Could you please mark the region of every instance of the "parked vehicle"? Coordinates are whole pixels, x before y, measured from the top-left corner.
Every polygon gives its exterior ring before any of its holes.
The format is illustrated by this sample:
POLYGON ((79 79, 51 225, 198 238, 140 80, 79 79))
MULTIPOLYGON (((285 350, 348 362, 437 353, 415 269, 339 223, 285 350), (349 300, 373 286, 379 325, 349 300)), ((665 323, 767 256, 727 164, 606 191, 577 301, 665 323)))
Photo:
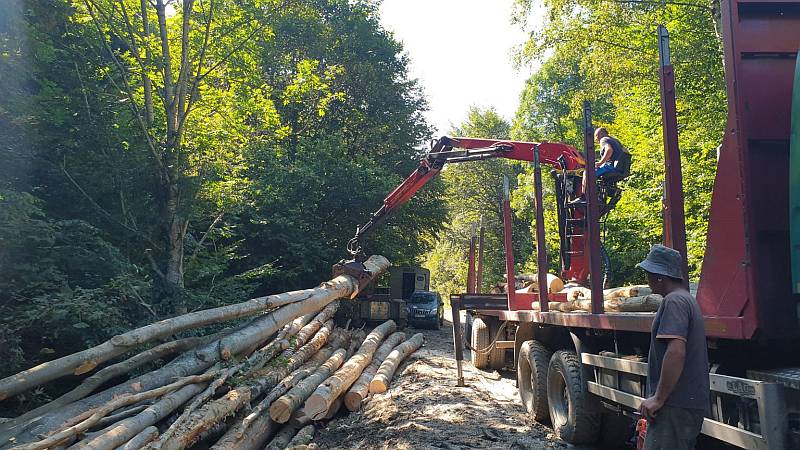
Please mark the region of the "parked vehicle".
POLYGON ((411 296, 407 303, 407 315, 409 323, 415 326, 421 325, 439 329, 443 323, 444 317, 444 305, 438 292, 432 291, 416 291, 411 296))

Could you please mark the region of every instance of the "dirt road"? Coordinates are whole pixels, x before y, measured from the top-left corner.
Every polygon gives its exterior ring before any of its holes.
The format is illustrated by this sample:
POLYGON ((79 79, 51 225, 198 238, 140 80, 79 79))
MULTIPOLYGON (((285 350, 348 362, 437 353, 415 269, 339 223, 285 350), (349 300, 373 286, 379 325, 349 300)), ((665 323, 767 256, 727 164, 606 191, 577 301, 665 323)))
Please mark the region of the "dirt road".
MULTIPOLYGON (((315 442, 323 448, 360 449, 456 449, 482 448, 505 449, 548 449, 575 448, 556 439, 547 427, 529 420, 520 402, 513 375, 478 371, 467 360, 464 365, 465 388, 456 387, 456 369, 452 354, 452 325, 446 321, 441 330, 418 330, 425 333, 425 345, 405 362, 398 371, 390 388, 386 393, 370 397, 359 412, 342 415, 317 432, 315 442)), ((409 327, 406 334, 419 331, 409 327)))

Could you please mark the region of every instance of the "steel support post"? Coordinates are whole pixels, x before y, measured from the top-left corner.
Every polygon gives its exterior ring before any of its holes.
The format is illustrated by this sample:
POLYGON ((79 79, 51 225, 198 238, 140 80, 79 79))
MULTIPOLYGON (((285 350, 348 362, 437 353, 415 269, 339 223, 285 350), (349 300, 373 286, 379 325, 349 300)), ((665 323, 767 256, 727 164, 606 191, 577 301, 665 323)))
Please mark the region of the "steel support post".
POLYGON ((468 266, 467 281, 466 292, 470 294, 475 293, 475 285, 476 275, 475 270, 476 248, 476 244, 475 227, 473 223, 473 225, 470 240, 468 256, 468 266))
POLYGON ((515 291, 515 278, 513 249, 512 230, 512 220, 510 202, 510 191, 508 178, 504 175, 503 182, 503 217, 504 243, 506 260, 506 264, 508 308, 509 310, 530 309, 530 304, 526 307, 520 307, 516 304, 515 291))
POLYGON ((461 387, 465 386, 463 374, 463 353, 464 343, 460 320, 461 300, 459 296, 451 296, 450 298, 453 327, 453 333, 454 351, 457 369, 457 386, 461 387))
POLYGON ((602 278, 600 266, 600 235, 599 224, 598 199, 595 168, 594 128, 592 124, 591 107, 589 101, 584 101, 583 107, 584 123, 584 132, 586 190, 585 194, 587 213, 586 217, 588 238, 586 242, 586 252, 589 257, 589 261, 592 314, 600 314, 604 313, 602 278))
POLYGON ((548 267, 545 238, 544 215, 540 157, 539 152, 539 146, 535 145, 533 150, 534 154, 533 158, 534 172, 535 201, 536 223, 537 271, 538 269, 538 284, 539 288, 538 297, 541 312, 549 312, 547 279, 548 267))
POLYGON ((681 160, 678 142, 678 136, 674 70, 670 60, 669 39, 668 30, 661 24, 658 28, 660 72, 659 70, 663 134, 665 158, 665 175, 663 217, 663 244, 678 251, 683 256, 683 267, 684 283, 688 288, 688 268, 683 194, 682 183, 681 160))
POLYGON ((484 243, 485 231, 483 220, 483 216, 481 216, 480 221, 479 235, 478 248, 478 255, 475 293, 480 294, 482 290, 483 276, 484 243))

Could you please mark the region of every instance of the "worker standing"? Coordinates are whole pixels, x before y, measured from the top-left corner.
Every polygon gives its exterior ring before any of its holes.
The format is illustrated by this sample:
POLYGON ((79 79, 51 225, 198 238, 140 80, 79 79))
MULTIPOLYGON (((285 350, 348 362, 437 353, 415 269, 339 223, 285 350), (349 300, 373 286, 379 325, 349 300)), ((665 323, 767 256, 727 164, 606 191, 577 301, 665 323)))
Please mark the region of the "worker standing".
POLYGON ((661 294, 664 298, 653 321, 648 362, 648 398, 640 405, 640 412, 648 421, 644 450, 672 450, 693 449, 709 404, 709 371, 707 347, 702 313, 696 300, 685 288, 682 271, 682 257, 678 251, 659 245, 654 245, 645 260, 636 266, 647 272, 648 283, 654 293, 661 294))

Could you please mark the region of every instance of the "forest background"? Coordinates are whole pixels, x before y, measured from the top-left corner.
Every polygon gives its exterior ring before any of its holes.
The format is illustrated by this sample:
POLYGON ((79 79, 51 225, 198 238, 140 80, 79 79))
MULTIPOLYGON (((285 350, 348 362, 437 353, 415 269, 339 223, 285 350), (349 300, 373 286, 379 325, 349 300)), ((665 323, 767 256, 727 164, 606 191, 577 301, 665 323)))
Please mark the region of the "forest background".
MULTIPOLYGON (((329 277, 332 264, 344 257, 347 240, 379 205, 386 194, 414 169, 433 132, 424 119, 425 93, 408 74, 409 58, 398 41, 380 25, 376 0, 14 0, 4 3, 0 21, 0 347, 0 377, 95 344, 119 332, 179 313, 237 302, 256 295, 307 287, 329 277)), ((512 26, 529 28, 531 38, 508 65, 542 61, 521 92, 518 113, 510 124, 490 108, 475 107, 451 134, 502 139, 563 141, 581 148, 581 103, 592 100, 596 125, 606 125, 634 154, 634 165, 622 201, 606 222, 604 239, 618 283, 642 281, 633 266, 660 237, 663 164, 658 87, 656 26, 663 23, 670 30, 676 75, 691 274, 697 276, 703 251, 716 156, 726 112, 717 4, 635 0, 545 0, 546 22, 535 27, 526 22, 535 2, 518 0, 512 26)), ((395 264, 422 264, 431 269, 433 286, 446 297, 465 286, 467 244, 473 225, 483 215, 487 230, 485 289, 504 276, 499 202, 503 175, 511 177, 517 270, 535 272, 533 246, 532 173, 527 165, 500 160, 449 167, 369 239, 368 252, 386 255, 395 264)), ((546 212, 548 251, 555 270, 558 241, 553 203, 546 212)), ((55 393, 41 389, 13 400, 20 409, 41 402, 55 393)))

